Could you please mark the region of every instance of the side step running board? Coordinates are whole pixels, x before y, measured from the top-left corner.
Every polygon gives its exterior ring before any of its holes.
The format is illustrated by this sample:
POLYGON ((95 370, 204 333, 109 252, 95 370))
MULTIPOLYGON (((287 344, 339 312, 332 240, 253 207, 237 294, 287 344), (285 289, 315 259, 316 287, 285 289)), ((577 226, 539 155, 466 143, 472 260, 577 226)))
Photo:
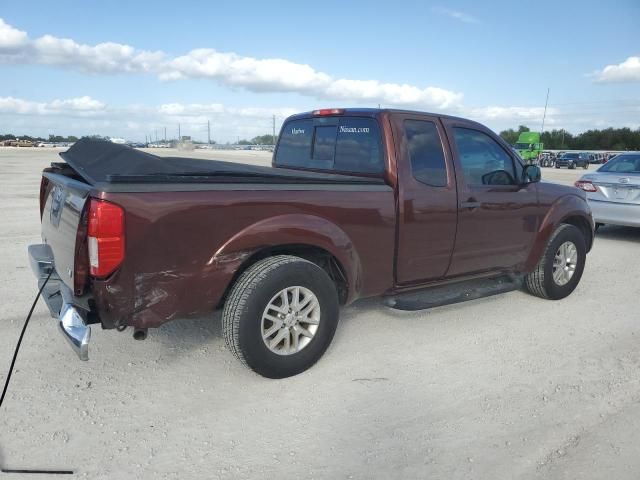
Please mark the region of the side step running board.
POLYGON ((504 275, 499 277, 471 280, 447 285, 430 287, 417 291, 387 296, 383 298, 383 303, 390 308, 406 311, 414 311, 432 308, 490 296, 520 289, 522 285, 522 278, 504 275))

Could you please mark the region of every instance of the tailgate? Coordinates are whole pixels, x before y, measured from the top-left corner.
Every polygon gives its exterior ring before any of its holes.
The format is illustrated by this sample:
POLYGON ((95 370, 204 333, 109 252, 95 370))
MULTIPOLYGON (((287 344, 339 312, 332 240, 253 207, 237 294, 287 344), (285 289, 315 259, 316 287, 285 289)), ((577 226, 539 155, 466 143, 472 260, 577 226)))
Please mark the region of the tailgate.
POLYGON ((41 231, 43 242, 49 245, 53 253, 56 271, 63 282, 73 291, 76 272, 76 252, 84 246, 78 244, 84 240, 84 235, 79 236, 78 232, 85 203, 88 197, 91 186, 85 183, 72 179, 60 174, 45 172, 44 175, 50 183, 42 215, 42 222, 41 231))

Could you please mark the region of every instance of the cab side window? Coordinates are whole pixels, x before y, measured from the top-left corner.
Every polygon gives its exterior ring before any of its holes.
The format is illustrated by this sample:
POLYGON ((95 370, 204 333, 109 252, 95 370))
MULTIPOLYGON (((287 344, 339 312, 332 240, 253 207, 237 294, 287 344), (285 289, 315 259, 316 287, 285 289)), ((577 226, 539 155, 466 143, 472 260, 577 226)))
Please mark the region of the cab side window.
POLYGON ((413 177, 420 182, 432 186, 441 187, 447 185, 447 177, 446 164, 442 144, 435 124, 431 121, 405 120, 404 127, 409 153, 413 177))
POLYGON ((480 131, 459 127, 454 127, 454 136, 464 179, 468 185, 511 185, 516 184, 513 160, 499 144, 488 135, 480 131))

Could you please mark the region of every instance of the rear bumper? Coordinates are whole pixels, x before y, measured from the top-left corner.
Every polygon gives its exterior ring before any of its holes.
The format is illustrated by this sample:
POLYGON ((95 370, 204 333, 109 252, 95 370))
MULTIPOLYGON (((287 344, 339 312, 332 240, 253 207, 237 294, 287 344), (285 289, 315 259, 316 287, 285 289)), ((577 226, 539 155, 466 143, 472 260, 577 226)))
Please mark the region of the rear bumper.
POLYGON ((640 205, 601 201, 591 200, 587 200, 591 208, 593 217, 596 223, 635 227, 640 227, 640 205))
POLYGON ((38 280, 38 287, 41 289, 48 276, 49 278, 42 291, 42 296, 49 309, 51 316, 58 319, 59 327, 62 334, 69 343, 80 359, 84 361, 89 360, 88 352, 91 335, 91 328, 86 324, 90 309, 86 298, 75 297, 69 287, 63 283, 55 269, 53 254, 50 247, 46 243, 28 246, 29 261, 32 269, 38 280))

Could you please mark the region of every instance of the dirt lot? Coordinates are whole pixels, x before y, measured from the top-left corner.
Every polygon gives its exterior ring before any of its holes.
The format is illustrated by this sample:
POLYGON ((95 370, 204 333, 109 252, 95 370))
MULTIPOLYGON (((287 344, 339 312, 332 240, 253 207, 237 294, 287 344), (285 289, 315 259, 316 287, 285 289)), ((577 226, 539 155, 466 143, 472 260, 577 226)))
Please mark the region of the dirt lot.
MULTIPOLYGON (((0 464, 7 467, 76 468, 79 478, 118 479, 342 478, 613 479, 639 478, 640 470, 640 323, 639 315, 640 230, 606 227, 599 232, 578 290, 561 302, 544 301, 521 292, 415 313, 401 313, 385 308, 376 300, 366 300, 345 309, 333 344, 318 365, 302 375, 282 381, 264 380, 242 367, 225 348, 218 315, 198 320, 177 321, 151 333, 146 342, 134 342, 130 332, 103 331, 94 327, 90 363, 79 363, 41 304, 36 309, 0 421, 0 464)), ((39 241, 38 192, 40 169, 55 158, 54 150, 0 149, 0 281, 5 305, 0 314, 0 381, 4 375, 25 314, 35 294, 35 282, 26 260, 26 245, 39 241)), ((206 157, 268 163, 268 154, 257 152, 196 152, 206 157)), ((544 169, 543 178, 570 183, 584 172, 544 169)))

